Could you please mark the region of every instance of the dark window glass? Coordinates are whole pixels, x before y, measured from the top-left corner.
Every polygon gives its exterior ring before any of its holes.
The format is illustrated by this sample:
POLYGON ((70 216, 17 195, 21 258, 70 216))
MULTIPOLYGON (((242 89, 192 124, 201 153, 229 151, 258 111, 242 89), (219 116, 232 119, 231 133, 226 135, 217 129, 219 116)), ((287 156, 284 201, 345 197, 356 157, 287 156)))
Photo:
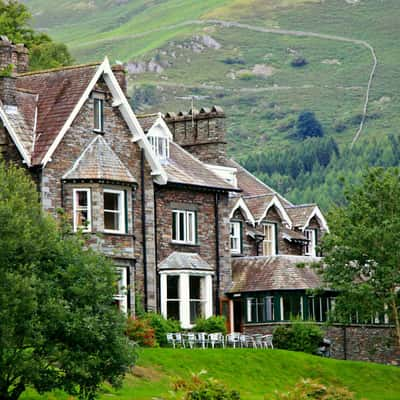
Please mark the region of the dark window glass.
POLYGON ((169 301, 168 299, 167 304, 167 318, 174 319, 178 321, 180 320, 179 306, 180 302, 178 301, 169 301))
POLYGON ((203 311, 203 306, 202 302, 198 301, 190 301, 190 323, 193 324, 195 323, 197 319, 202 317, 204 316, 203 311))
POLYGON ((178 240, 183 241, 185 240, 185 214, 183 213, 179 213, 179 236, 178 240))
POLYGON ((293 318, 301 316, 301 307, 300 296, 298 295, 285 295, 283 298, 284 316, 284 320, 289 320, 293 318))
POLYGON ((179 299, 179 276, 167 276, 167 299, 179 299))
POLYGON ((176 212, 173 212, 172 215, 173 220, 172 225, 172 239, 174 240, 178 240, 177 233, 177 222, 178 216, 176 212))
POLYGON ((190 276, 190 299, 196 299, 200 300, 201 298, 201 279, 203 278, 196 276, 190 276))

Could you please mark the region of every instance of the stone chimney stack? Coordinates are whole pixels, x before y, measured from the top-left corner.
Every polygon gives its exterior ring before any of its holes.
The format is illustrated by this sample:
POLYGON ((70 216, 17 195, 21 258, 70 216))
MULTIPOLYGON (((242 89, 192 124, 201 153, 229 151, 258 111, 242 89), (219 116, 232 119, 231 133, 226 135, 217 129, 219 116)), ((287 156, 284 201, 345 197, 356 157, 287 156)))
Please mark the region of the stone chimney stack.
POLYGON ((16 87, 16 74, 25 72, 28 70, 29 62, 28 49, 22 44, 15 45, 5 36, 0 36, 0 99, 4 104, 11 105, 15 105, 16 103, 15 97, 16 87), (1 72, 11 65, 13 66, 13 70, 8 74, 1 76, 1 72))
POLYGON ((7 67, 11 64, 15 67, 13 72, 20 73, 27 72, 29 67, 29 62, 28 49, 22 44, 18 44, 14 45, 6 36, 0 36, 0 71, 7 67))
POLYGON ((202 108, 200 111, 193 109, 188 112, 170 113, 165 114, 165 120, 174 138, 174 141, 205 163, 212 164, 224 164, 226 157, 226 150, 227 144, 226 140, 225 119, 225 113, 221 107, 215 106, 211 108, 202 108))

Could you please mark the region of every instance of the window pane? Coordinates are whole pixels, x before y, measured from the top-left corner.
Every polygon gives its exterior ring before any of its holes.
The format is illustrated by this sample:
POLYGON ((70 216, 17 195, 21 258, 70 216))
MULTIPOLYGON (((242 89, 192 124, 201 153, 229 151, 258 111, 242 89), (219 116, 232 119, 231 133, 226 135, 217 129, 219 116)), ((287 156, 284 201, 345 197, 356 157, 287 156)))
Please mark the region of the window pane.
POLYGON ((102 131, 103 129, 103 100, 101 99, 94 99, 94 129, 102 131))
POLYGON ((76 194, 77 202, 77 206, 80 207, 87 207, 88 205, 88 192, 86 191, 77 191, 76 194))
POLYGON ((119 211, 119 199, 120 195, 119 193, 115 193, 105 192, 104 195, 104 209, 109 210, 119 211))
POLYGON ((194 243, 193 230, 194 232, 194 213, 190 212, 188 213, 187 214, 187 242, 194 243))
POLYGON ((172 215, 172 239, 174 240, 178 240, 177 233, 178 233, 178 229, 177 225, 178 221, 178 217, 176 212, 173 212, 172 215))
POLYGON ((179 321, 180 319, 179 306, 180 302, 178 301, 167 301, 167 318, 175 319, 175 320, 179 321))
POLYGON ((167 276, 167 299, 179 299, 179 276, 177 275, 175 276, 167 276))
POLYGON ((183 241, 185 240, 185 214, 182 212, 180 212, 178 218, 179 216, 179 235, 178 240, 183 241))
POLYGON ((273 321, 274 319, 274 299, 272 296, 268 296, 267 298, 266 296, 266 320, 269 321, 273 321))
POLYGON ((203 307, 203 303, 199 301, 195 301, 191 300, 190 303, 190 323, 193 324, 197 321, 195 320, 204 316, 203 307))
POLYGON ((120 226, 119 222, 120 220, 119 215, 120 217, 119 213, 111 212, 104 211, 104 228, 107 230, 113 230, 118 231, 120 230, 120 226))
POLYGON ((191 276, 189 277, 190 287, 190 299, 199 299, 199 301, 202 297, 201 294, 201 282, 202 278, 197 276, 191 276))

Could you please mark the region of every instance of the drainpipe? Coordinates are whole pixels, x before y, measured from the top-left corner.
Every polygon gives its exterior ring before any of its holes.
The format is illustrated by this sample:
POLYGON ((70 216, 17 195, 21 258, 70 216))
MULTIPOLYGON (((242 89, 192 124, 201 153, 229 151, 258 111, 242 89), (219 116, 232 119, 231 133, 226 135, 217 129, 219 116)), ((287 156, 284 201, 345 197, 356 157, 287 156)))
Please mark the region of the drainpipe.
POLYGON ((145 311, 148 311, 148 299, 147 276, 147 256, 146 233, 146 225, 145 202, 145 187, 144 164, 144 152, 145 151, 141 150, 141 205, 142 211, 141 218, 142 230, 143 252, 142 251, 143 259, 143 273, 144 295, 144 305, 145 311))
POLYGON ((157 213, 156 192, 156 187, 153 183, 153 192, 154 214, 154 231, 155 251, 155 255, 156 275, 157 297, 157 311, 161 313, 161 287, 160 276, 158 272, 158 248, 157 227, 157 213))
POLYGON ((215 193, 214 205, 215 217, 215 224, 216 246, 216 293, 215 297, 216 301, 216 314, 219 315, 220 313, 220 294, 219 296, 220 288, 220 256, 219 247, 220 243, 219 230, 219 192, 215 193))

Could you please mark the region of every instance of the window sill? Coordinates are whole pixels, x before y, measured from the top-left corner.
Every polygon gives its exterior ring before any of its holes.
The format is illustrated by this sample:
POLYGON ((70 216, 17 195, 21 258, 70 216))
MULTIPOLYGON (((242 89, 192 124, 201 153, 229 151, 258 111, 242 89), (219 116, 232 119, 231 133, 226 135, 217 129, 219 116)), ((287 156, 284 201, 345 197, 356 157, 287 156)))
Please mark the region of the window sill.
POLYGON ((170 244, 173 245, 185 246, 198 247, 200 246, 200 243, 189 243, 185 242, 171 241, 170 244))
POLYGON ((232 253, 231 251, 231 257, 242 257, 245 255, 242 253, 232 253))
POLYGON ((105 133, 105 131, 103 130, 93 129, 93 131, 94 133, 104 135, 105 133))
POLYGON ((132 234, 127 233, 123 232, 109 231, 104 230, 103 232, 100 232, 105 235, 115 236, 119 236, 134 237, 134 235, 132 234))

